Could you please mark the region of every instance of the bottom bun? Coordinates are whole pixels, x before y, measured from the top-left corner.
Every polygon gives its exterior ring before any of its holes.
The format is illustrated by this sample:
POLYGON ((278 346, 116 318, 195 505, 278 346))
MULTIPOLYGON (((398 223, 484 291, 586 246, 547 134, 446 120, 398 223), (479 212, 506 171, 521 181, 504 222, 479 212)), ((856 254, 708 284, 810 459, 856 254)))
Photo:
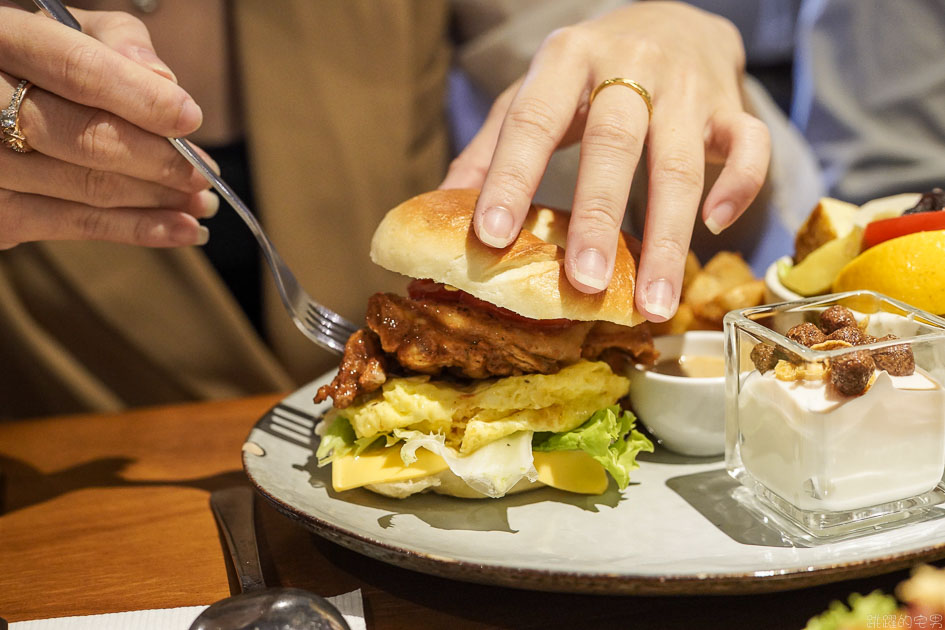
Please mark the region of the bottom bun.
MULTIPOLYGON (((461 498, 474 499, 487 499, 491 497, 472 488, 461 478, 448 469, 439 473, 407 481, 372 484, 363 487, 368 490, 389 497, 401 499, 417 494, 429 492, 461 498)), ((506 492, 506 496, 544 487, 546 485, 539 481, 531 481, 525 476, 506 492)))

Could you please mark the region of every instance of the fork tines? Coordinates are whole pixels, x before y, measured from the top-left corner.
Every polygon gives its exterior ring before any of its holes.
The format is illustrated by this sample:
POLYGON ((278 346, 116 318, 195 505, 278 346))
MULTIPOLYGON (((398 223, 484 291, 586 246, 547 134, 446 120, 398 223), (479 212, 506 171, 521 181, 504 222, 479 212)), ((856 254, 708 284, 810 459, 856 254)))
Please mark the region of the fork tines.
POLYGON ((306 328, 305 332, 310 336, 314 335, 340 353, 343 352, 345 344, 350 336, 356 331, 356 327, 350 322, 336 313, 330 311, 326 312, 315 304, 309 304, 306 310, 305 322, 306 328))

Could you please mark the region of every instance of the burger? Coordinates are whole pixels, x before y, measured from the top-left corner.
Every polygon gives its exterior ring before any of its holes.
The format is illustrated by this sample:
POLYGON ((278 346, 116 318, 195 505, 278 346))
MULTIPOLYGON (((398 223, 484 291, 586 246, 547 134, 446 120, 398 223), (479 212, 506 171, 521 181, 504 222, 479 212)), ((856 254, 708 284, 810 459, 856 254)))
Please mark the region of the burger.
POLYGON ((619 404, 630 388, 623 371, 628 362, 651 364, 657 359, 649 331, 632 305, 639 243, 621 233, 612 284, 606 291, 590 296, 571 287, 562 266, 568 213, 533 204, 518 238, 503 250, 482 245, 471 229, 478 190, 448 190, 420 194, 389 211, 376 230, 370 247, 373 262, 411 278, 406 296, 378 292, 369 299, 364 326, 348 339, 336 377, 317 391, 316 404, 331 398, 334 404, 315 428, 320 440, 316 455, 320 466, 332 465, 332 487, 338 492, 360 487, 398 499, 427 491, 467 498, 496 497, 546 485, 572 492, 598 495, 607 490, 611 476, 621 490, 627 486, 639 451, 653 451, 653 444, 635 428, 635 418, 619 404))

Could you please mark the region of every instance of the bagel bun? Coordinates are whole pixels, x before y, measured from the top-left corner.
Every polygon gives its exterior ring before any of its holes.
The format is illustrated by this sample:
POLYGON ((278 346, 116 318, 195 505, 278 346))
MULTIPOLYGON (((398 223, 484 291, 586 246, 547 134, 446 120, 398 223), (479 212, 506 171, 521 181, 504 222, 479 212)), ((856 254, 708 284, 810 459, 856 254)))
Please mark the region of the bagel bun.
POLYGON ((505 249, 492 248, 480 242, 472 229, 472 220, 479 190, 435 190, 412 198, 389 211, 376 230, 371 244, 371 258, 377 264, 392 271, 417 279, 431 279, 457 288, 485 301, 532 319, 566 319, 584 321, 606 321, 631 327, 642 322, 644 318, 634 310, 634 290, 639 242, 625 233, 620 233, 613 276, 609 287, 600 293, 586 294, 574 288, 566 277, 564 259, 569 213, 532 203, 518 238, 505 249))

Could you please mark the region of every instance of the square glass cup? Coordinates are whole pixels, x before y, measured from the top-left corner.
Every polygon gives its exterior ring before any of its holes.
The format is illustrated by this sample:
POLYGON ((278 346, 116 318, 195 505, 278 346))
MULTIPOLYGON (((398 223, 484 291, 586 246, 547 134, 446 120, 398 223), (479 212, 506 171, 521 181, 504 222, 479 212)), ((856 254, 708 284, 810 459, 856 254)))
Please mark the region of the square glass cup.
POLYGON ((919 310, 904 303, 871 291, 855 291, 733 311, 725 315, 726 403, 726 465, 730 474, 749 490, 742 498, 786 527, 786 533, 812 542, 853 536, 931 517, 931 507, 945 501, 945 319, 919 310), (808 347, 786 336, 793 327, 806 322, 821 327, 821 313, 835 304, 850 309, 860 330, 869 336, 854 345, 827 342, 808 347), (892 333, 897 339, 879 340, 892 333))

